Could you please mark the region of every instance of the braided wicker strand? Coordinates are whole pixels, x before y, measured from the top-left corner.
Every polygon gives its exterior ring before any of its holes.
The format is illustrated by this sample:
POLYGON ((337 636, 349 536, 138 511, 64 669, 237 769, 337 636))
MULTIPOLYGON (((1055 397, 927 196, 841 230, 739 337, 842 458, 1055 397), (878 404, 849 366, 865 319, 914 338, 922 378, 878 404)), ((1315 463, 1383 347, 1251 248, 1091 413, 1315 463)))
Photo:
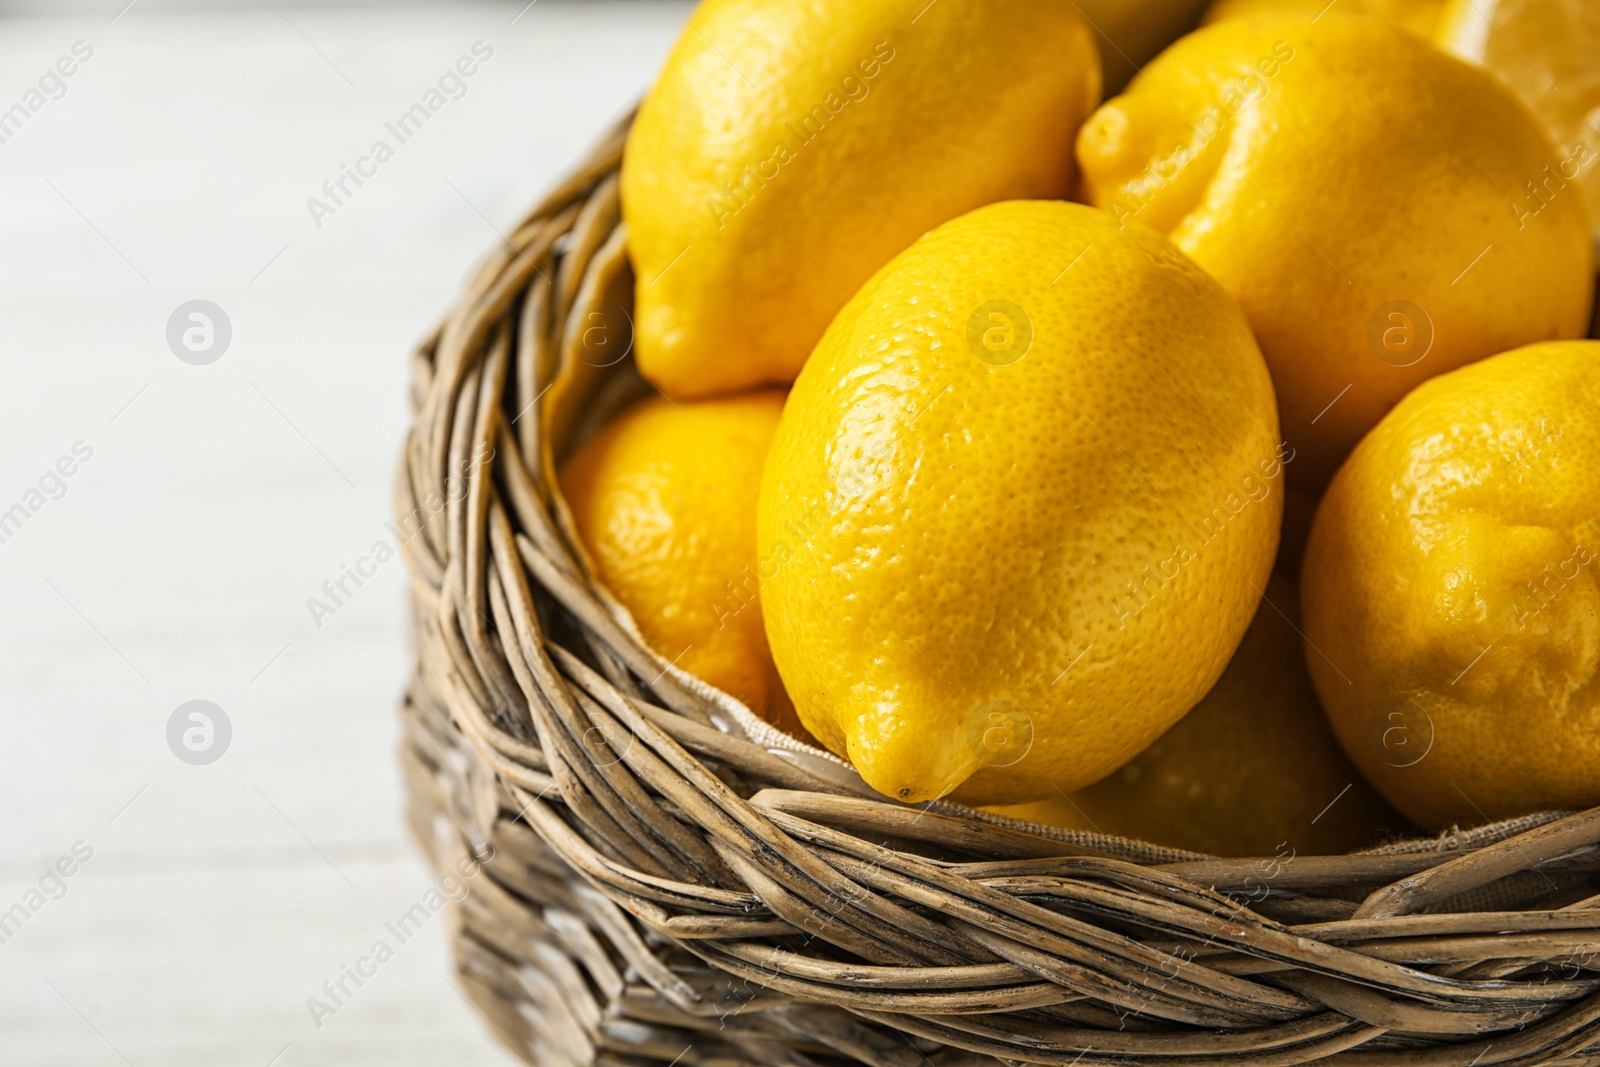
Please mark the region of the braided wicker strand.
POLYGON ((402 711, 411 826, 437 869, 471 869, 470 892, 450 910, 457 985, 509 1047, 540 1067, 687 1065, 970 1067, 1005 1063, 1272 1067, 1328 1060, 1351 1067, 1600 1064, 1600 811, 1541 816, 1351 856, 1216 859, 1120 839, 1033 826, 945 804, 909 808, 875 796, 839 760, 783 738, 649 649, 589 572, 552 476, 556 461, 642 386, 623 350, 633 286, 617 195, 624 122, 486 258, 439 329, 412 359, 414 417, 394 494, 412 583, 417 666, 402 711))

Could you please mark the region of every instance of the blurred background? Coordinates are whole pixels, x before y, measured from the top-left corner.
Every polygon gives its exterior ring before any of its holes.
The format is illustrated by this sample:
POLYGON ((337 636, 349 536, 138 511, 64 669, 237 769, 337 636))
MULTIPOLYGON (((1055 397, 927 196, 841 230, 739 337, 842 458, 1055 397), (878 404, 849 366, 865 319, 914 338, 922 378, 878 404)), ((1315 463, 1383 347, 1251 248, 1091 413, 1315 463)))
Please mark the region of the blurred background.
POLYGON ((439 886, 406 836, 395 755, 397 702, 409 667, 403 562, 372 552, 389 534, 389 488, 406 417, 407 360, 481 254, 644 90, 682 24, 688 0, 541 0, 508 4, 296 4, 272 0, 177 5, 150 0, 0 3, 0 443, 0 1065, 116 1066, 500 1065, 512 1062, 451 985, 439 886), (433 90, 445 102, 402 142, 385 128, 433 90), (382 138, 394 152, 378 163, 370 150, 382 138))

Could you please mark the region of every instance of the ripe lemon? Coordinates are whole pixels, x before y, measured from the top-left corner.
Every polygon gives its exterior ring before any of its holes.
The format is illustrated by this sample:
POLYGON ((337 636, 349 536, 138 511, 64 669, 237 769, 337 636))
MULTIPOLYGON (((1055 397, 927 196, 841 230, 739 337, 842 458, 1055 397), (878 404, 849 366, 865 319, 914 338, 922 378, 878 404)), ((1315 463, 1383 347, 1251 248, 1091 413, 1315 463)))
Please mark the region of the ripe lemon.
POLYGON ((1243 317, 1219 286, 1161 236, 1080 204, 1011 201, 977 210, 937 228, 882 268, 841 311, 794 385, 768 459, 760 500, 760 574, 772 652, 803 723, 882 793, 914 802, 957 793, 973 803, 1021 802, 1080 787, 1108 774, 1165 730, 1212 686, 1247 625, 1271 564, 1280 520, 1282 466, 1270 380, 1243 317))
POLYGON ((1330 12, 1346 15, 1363 15, 1382 18, 1424 39, 1431 40, 1438 26, 1446 0, 1337 0, 1337 8, 1328 0, 1215 0, 1203 15, 1202 22, 1208 24, 1226 19, 1262 15, 1279 15, 1294 16, 1309 23, 1330 12))
POLYGON ((1568 341, 1530 345, 1431 380, 1412 392, 1364 439, 1335 478, 1317 512, 1302 574, 1308 664, 1335 731, 1357 766, 1398 809, 1425 827, 1484 822, 1542 809, 1583 808, 1600 803, 1600 705, 1595 685, 1600 665, 1600 589, 1592 567, 1600 550, 1600 341, 1568 341))
POLYGON ((1244 638, 1218 682, 1196 706, 1148 748, 1109 777, 1070 796, 999 810, 1019 818, 1128 837, 1216 855, 1332 854, 1374 845, 1407 825, 1363 779, 1340 748, 1325 719, 1308 675, 1298 624, 1298 589, 1291 580, 1274 576, 1244 638))
POLYGON ((1091 31, 1070 4, 1037 5, 1033 0, 876 0, 868 5, 849 0, 707 0, 696 8, 632 126, 622 167, 621 193, 636 284, 636 354, 640 372, 671 396, 697 397, 792 380, 836 312, 874 271, 925 231, 972 208, 1004 199, 1066 197, 1073 187, 1072 137, 1100 96, 1100 68, 1091 31))
POLYGON ((1484 65, 1510 87, 1542 119, 1555 142, 1560 162, 1547 173, 1531 176, 1514 200, 1520 213, 1539 214, 1547 202, 1576 188, 1586 203, 1596 237, 1600 241, 1600 5, 1591 0, 1451 0, 1436 31, 1439 44, 1466 59, 1484 65))
POLYGON ((793 734, 799 726, 772 664, 751 569, 756 558, 755 510, 763 463, 785 399, 781 391, 763 391, 717 400, 675 403, 658 396, 627 408, 580 448, 561 466, 558 477, 575 525, 601 582, 631 614, 650 646, 686 670, 744 702, 749 708, 793 734))
POLYGON ((1291 471, 1295 482, 1319 489, 1364 432, 1420 380, 1533 340, 1581 336, 1587 326, 1593 281, 1593 256, 1581 196, 1557 196, 1534 214, 1513 210, 1525 184, 1559 162, 1536 118, 1493 77, 1380 20, 1327 13, 1313 24, 1295 17, 1219 21, 1178 41, 1084 125, 1077 145, 1086 191, 1092 202, 1165 232, 1237 298, 1251 324, 1273 375, 1285 435, 1300 456, 1291 471))

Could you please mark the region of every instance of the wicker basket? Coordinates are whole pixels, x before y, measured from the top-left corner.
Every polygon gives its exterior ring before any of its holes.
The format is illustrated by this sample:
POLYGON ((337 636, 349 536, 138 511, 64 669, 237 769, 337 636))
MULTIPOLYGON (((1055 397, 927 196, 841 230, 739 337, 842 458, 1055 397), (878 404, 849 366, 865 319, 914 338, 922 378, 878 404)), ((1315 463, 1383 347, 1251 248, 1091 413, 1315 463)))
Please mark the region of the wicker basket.
POLYGON ((883 1067, 977 1067, 1001 1061, 1067 1065, 1424 1064, 1436 1067, 1600 1063, 1600 811, 1542 816, 1355 855, 1226 860, 1002 819, 950 804, 903 806, 872 793, 843 761, 789 739, 645 646, 629 618, 592 579, 551 474, 555 463, 608 413, 645 389, 627 357, 632 284, 616 190, 625 127, 617 130, 483 264, 438 332, 413 358, 415 418, 397 485, 397 506, 413 581, 418 666, 404 706, 403 747, 413 830, 441 872, 476 854, 469 892, 451 912, 458 987, 518 1055, 543 1067, 674 1064, 792 1067, 858 1062, 883 1067))

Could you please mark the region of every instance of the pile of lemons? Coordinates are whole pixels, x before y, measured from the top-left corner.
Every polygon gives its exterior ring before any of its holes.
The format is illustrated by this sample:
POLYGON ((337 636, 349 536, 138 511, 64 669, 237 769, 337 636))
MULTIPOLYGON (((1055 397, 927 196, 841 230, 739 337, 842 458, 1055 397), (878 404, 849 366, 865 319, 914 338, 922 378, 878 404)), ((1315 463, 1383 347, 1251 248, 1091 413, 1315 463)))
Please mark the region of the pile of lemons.
POLYGON ((1208 12, 1185 0, 873 0, 705 0, 694 12, 630 130, 620 184, 635 285, 635 365, 654 390, 562 461, 559 479, 592 568, 659 653, 794 735, 845 756, 874 790, 909 803, 945 798, 1042 821, 1228 855, 1356 849, 1393 835, 1600 803, 1600 344, 1590 339, 1600 195, 1600 6, 1588 0, 1219 0, 1208 12))

